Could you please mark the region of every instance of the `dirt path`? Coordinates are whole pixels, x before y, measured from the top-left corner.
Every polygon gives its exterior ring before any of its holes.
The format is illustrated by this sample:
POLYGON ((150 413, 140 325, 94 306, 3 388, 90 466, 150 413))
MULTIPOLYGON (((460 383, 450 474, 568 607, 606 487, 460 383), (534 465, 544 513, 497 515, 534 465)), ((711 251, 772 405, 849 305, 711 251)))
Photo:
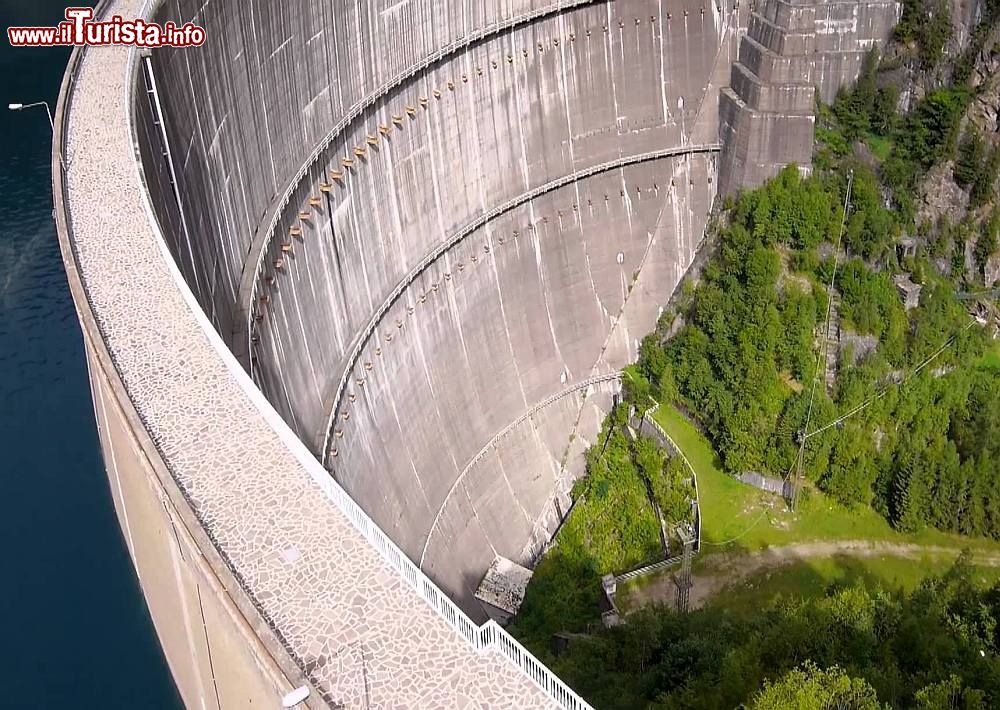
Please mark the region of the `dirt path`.
MULTIPOLYGON (((860 540, 846 540, 802 543, 773 547, 752 553, 720 553, 703 558, 692 575, 693 586, 690 595, 691 608, 701 607, 709 599, 730 585, 760 573, 813 558, 844 556, 859 558, 890 556, 908 559, 935 557, 952 560, 959 556, 959 549, 940 546, 860 540)), ((675 597, 675 587, 672 574, 666 573, 649 580, 645 585, 630 592, 628 596, 628 607, 633 609, 655 603, 672 604, 675 597)), ((979 566, 1000 567, 1000 554, 972 550, 972 562, 979 566)))

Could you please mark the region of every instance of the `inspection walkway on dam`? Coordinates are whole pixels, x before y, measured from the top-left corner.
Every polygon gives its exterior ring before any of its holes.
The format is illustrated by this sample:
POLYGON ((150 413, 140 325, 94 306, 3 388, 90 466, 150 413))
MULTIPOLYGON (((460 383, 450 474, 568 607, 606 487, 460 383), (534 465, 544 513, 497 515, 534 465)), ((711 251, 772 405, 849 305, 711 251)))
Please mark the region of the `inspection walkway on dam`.
MULTIPOLYGON (((410 584, 423 584, 423 597, 434 597, 425 580, 403 578, 377 552, 332 500, 343 493, 269 406, 209 324, 171 260, 152 215, 136 160, 129 105, 137 55, 120 46, 82 51, 57 137, 64 152, 67 173, 56 184, 57 217, 72 246, 64 255, 85 330, 85 338, 115 377, 110 387, 134 406, 133 435, 153 447, 193 515, 189 525, 201 527, 210 543, 203 551, 219 574, 220 587, 234 600, 293 688, 305 681, 330 705, 385 707, 552 706, 555 702, 499 652, 476 649, 428 605, 410 584)), ((139 16, 141 0, 118 0, 101 6, 105 15, 139 16)), ((176 619, 178 625, 201 626, 194 608, 190 618, 176 619)), ((128 533, 130 555, 142 555, 128 533)), ((167 480, 162 496, 173 495, 167 480)), ((142 579, 144 586, 157 584, 157 579, 142 579)))

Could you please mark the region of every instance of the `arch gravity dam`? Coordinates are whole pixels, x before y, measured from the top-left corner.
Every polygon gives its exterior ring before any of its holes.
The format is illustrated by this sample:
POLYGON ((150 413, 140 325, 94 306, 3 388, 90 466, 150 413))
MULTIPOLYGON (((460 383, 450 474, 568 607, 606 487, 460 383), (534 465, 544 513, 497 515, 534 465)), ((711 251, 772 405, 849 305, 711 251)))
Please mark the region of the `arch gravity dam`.
POLYGON ((53 162, 55 214, 67 272, 83 328, 97 419, 116 510, 165 653, 186 704, 192 707, 275 707, 290 692, 308 693, 307 707, 589 707, 482 612, 473 594, 498 555, 531 567, 570 508, 569 492, 628 364, 694 258, 720 185, 724 191, 759 183, 787 162, 808 158, 814 90, 825 96, 856 74, 867 47, 886 36, 898 11, 894 3, 764 1, 756 8, 712 0, 210 0, 106 0, 96 13, 204 26, 208 41, 199 48, 77 48, 71 57, 56 114, 53 162))

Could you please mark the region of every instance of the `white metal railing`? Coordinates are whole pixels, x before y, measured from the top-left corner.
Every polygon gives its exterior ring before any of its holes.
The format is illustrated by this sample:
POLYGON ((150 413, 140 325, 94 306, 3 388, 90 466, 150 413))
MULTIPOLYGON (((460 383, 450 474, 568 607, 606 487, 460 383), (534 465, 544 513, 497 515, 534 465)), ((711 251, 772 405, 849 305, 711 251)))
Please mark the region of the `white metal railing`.
POLYGON ((330 475, 320 484, 328 497, 336 503, 352 523, 378 552, 437 613, 475 648, 481 651, 493 650, 501 653, 561 706, 570 710, 591 710, 591 706, 570 688, 502 628, 492 620, 479 627, 411 561, 330 475))
MULTIPOLYGON (((312 476, 328 499, 332 501, 376 551, 437 614, 479 652, 496 652, 504 656, 560 706, 569 710, 593 710, 593 708, 501 627, 491 620, 479 627, 426 576, 330 475, 313 461, 323 474, 312 476)), ((125 90, 125 108, 128 127, 135 141, 136 131, 133 99, 137 76, 138 49, 130 48, 127 60, 125 90)), ((159 241, 164 254, 169 255, 160 226, 150 206, 148 192, 145 196, 151 228, 159 241)), ((149 21, 155 8, 163 0, 146 0, 138 16, 149 21)), ((134 157, 140 178, 144 175, 137 148, 134 157)), ((202 326, 207 329, 212 327, 206 319, 201 319, 202 326)), ((97 6, 103 10, 114 2, 109 1, 97 6)), ((563 6, 580 4, 580 1, 559 3, 563 6)), ((237 579, 243 578, 233 570, 237 579)))

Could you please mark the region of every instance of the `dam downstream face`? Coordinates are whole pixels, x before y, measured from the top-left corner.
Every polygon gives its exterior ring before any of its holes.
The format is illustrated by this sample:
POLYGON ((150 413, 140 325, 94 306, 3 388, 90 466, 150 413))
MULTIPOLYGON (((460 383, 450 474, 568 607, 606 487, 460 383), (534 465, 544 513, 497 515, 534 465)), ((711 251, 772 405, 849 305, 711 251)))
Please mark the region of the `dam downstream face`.
POLYGON ((139 104, 138 136, 150 193, 176 261, 202 306, 273 405, 357 502, 446 592, 475 614, 472 594, 496 554, 530 565, 570 506, 569 489, 583 470, 582 456, 611 401, 615 374, 630 361, 694 256, 716 191, 717 83, 727 81, 735 22, 728 8, 681 1, 551 2, 307 2, 280 9, 270 2, 188 2, 164 2, 156 19, 197 22, 211 38, 201 52, 158 50, 151 59, 176 175, 176 199, 152 105, 139 104))

